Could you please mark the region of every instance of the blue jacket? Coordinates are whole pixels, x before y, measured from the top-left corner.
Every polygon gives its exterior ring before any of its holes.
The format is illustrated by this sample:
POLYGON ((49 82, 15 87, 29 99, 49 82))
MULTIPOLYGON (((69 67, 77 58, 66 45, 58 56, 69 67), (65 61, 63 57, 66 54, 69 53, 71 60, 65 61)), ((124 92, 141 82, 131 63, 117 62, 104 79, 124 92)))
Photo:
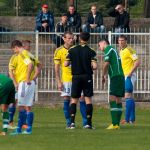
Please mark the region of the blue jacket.
POLYGON ((42 27, 42 23, 46 22, 47 24, 48 22, 49 26, 51 32, 54 31, 54 16, 53 15, 49 10, 45 15, 42 11, 37 15, 36 20, 36 31, 38 27, 42 27))

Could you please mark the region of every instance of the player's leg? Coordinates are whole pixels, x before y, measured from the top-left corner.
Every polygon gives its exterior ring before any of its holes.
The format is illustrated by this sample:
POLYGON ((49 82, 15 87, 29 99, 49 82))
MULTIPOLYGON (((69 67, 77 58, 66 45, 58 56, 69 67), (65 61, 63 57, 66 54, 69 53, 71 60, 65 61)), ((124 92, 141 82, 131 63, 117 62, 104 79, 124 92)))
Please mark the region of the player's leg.
POLYGON ((84 96, 81 96, 79 100, 80 102, 80 111, 82 116, 82 120, 83 126, 87 125, 87 121, 86 112, 86 105, 84 96))
POLYGON ((132 96, 133 90, 133 84, 131 78, 132 77, 127 77, 125 81, 125 92, 126 90, 125 96, 126 106, 125 121, 128 122, 132 121, 133 123, 135 120, 135 102, 132 96))
POLYGON ((9 125, 12 126, 14 121, 14 119, 13 121, 16 110, 16 105, 17 104, 13 103, 11 104, 10 104, 8 109, 9 111, 9 125))
POLYGON ((70 82, 64 82, 63 85, 63 90, 61 94, 61 96, 62 96, 64 100, 64 104, 63 108, 64 114, 66 121, 66 128, 70 127, 71 122, 70 113, 70 101, 71 91, 71 87, 72 83, 70 82))
POLYGON ((71 99, 70 114, 71 120, 71 124, 70 128, 73 129, 75 128, 75 119, 76 111, 76 107, 79 97, 81 97, 82 85, 82 83, 80 81, 80 77, 76 76, 73 76, 72 80, 71 95, 72 98, 71 99))
POLYGON ((87 125, 86 124, 85 128, 92 129, 92 122, 93 108, 92 102, 93 90, 93 81, 92 76, 86 75, 85 76, 84 75, 82 79, 83 83, 83 93, 85 97, 86 107, 86 111, 87 125))
POLYGON ((32 112, 31 107, 32 109, 34 99, 35 87, 35 82, 33 81, 32 80, 30 85, 26 84, 25 91, 25 99, 24 103, 26 111, 26 117, 27 129, 22 133, 25 134, 31 134, 32 132, 33 123, 34 119, 34 112, 32 112))
POLYGON ((118 77, 113 77, 110 81, 110 94, 109 99, 110 105, 110 109, 112 121, 112 125, 111 125, 106 129, 117 129, 121 128, 119 126, 122 113, 122 106, 121 97, 125 96, 124 95, 124 77, 120 76, 116 76, 118 77))
POLYGON ((9 125, 9 118, 8 105, 6 104, 1 104, 2 118, 3 122, 2 129, 2 133, 1 131, 0 135, 6 135, 9 125))

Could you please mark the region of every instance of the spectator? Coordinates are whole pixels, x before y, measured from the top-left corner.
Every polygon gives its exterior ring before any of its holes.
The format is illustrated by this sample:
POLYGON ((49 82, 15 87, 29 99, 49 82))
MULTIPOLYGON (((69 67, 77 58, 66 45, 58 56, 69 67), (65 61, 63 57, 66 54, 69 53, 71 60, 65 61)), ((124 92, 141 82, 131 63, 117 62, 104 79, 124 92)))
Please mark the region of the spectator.
POLYGON ((71 26, 71 30, 74 32, 79 32, 81 27, 81 17, 79 13, 77 13, 76 9, 75 11, 75 6, 74 5, 70 5, 67 13, 68 19, 69 22, 71 26))
POLYGON ((52 11, 51 13, 48 9, 48 5, 47 4, 43 4, 45 5, 42 5, 42 11, 37 15, 36 20, 36 31, 43 32, 53 32, 54 30, 54 17, 52 13, 52 11))
POLYGON ((68 23, 68 19, 67 14, 62 14, 60 22, 57 23, 55 27, 55 32, 57 32, 56 37, 56 43, 57 47, 60 47, 63 43, 64 45, 64 42, 62 38, 62 34, 60 33, 63 33, 67 31, 70 31, 70 26, 71 28, 69 21, 68 23), (59 33, 61 34, 58 34, 59 33))
POLYGON ((115 17, 114 25, 113 26, 115 33, 130 32, 129 25, 129 21, 130 17, 128 12, 127 14, 127 12, 122 4, 119 4, 115 7, 116 8, 110 11, 109 12, 108 14, 113 17, 115 17))
POLYGON ((105 28, 103 24, 103 18, 102 14, 98 11, 97 12, 97 8, 96 5, 92 5, 91 8, 91 12, 88 14, 85 24, 83 24, 82 28, 83 32, 94 32, 103 33, 105 30, 105 28))

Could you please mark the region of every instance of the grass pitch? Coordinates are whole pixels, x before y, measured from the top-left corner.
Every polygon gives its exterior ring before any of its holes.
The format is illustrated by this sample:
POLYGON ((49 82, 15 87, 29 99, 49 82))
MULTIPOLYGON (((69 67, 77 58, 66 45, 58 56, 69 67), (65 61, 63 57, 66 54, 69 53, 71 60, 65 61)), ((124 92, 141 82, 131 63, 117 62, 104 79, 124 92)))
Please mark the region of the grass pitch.
POLYGON ((32 135, 24 135, 10 136, 0 137, 0 150, 149 150, 150 148, 150 109, 146 108, 147 109, 137 109, 137 119, 135 125, 122 125, 120 130, 110 131, 104 129, 109 125, 110 121, 110 115, 109 110, 102 108, 94 108, 93 123, 96 128, 95 130, 90 130, 82 129, 81 116, 78 109, 76 120, 76 124, 77 128, 74 130, 65 130, 65 122, 63 114, 63 110, 60 108, 54 108, 56 109, 41 107, 37 106, 39 107, 34 107, 35 116, 35 120, 34 124, 33 133, 32 135))

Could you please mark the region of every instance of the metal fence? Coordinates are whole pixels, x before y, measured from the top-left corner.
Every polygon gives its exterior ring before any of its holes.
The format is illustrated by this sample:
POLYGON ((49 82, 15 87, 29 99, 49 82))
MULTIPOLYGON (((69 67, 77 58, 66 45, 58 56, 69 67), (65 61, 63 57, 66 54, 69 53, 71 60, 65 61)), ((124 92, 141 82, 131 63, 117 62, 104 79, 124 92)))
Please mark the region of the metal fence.
MULTIPOLYGON (((57 34, 55 33, 48 33, 28 32, 4 32, 0 33, 0 72, 7 73, 8 71, 8 64, 10 57, 12 53, 10 49, 11 41, 15 39, 22 40, 29 39, 32 43, 31 48, 33 53, 37 56, 43 65, 43 68, 39 77, 38 80, 36 95, 38 96, 39 93, 56 93, 58 92, 55 78, 54 67, 53 58, 54 52, 57 47, 57 44, 55 40, 57 34)), ((150 33, 124 33, 128 38, 128 44, 136 50, 139 57, 141 61, 141 64, 137 71, 137 81, 135 89, 135 95, 137 100, 149 100, 150 96, 150 33)), ((98 55, 98 70, 94 71, 94 92, 98 94, 107 94, 108 90, 107 89, 107 85, 104 90, 102 87, 101 82, 103 58, 102 54, 98 49, 98 42, 101 37, 105 37, 108 38, 112 45, 116 48, 118 48, 118 45, 116 43, 116 39, 118 35, 118 34, 110 32, 102 34, 101 35, 97 33, 91 33, 91 36, 89 44, 93 49, 95 49, 98 55)), ((99 100, 100 102, 100 97, 99 100)))

